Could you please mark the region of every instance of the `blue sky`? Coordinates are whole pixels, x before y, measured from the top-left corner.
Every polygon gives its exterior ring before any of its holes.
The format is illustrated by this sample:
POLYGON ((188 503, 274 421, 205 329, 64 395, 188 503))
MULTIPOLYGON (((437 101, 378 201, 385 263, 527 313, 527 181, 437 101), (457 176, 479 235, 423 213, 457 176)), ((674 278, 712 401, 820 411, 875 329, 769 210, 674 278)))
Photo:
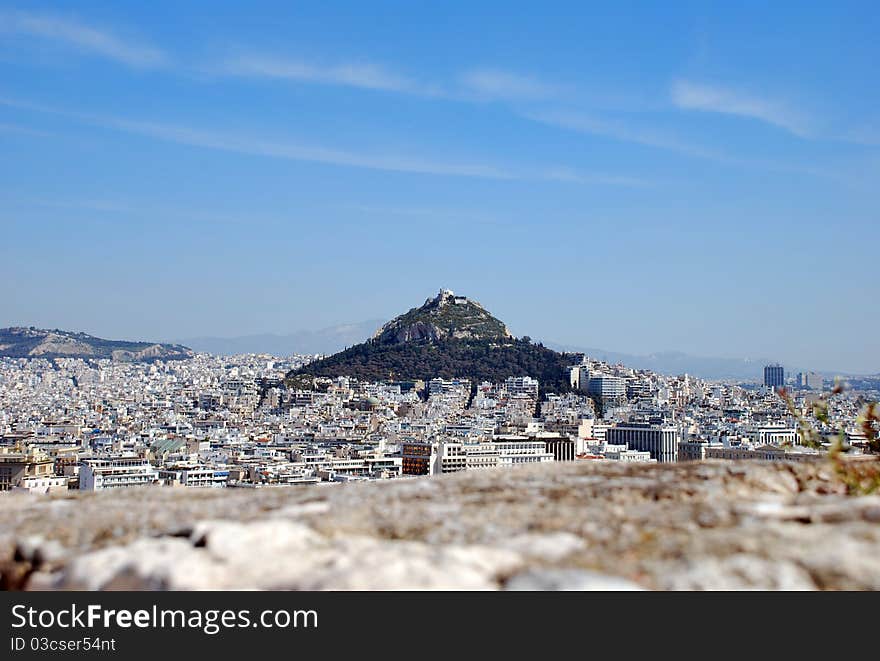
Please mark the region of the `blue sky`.
POLYGON ((0 325, 58 326, 110 337, 157 339, 297 330, 392 316, 420 302, 443 286, 475 297, 520 334, 562 343, 638 353, 675 349, 698 355, 770 358, 809 368, 858 372, 880 371, 877 251, 880 160, 879 10, 876 3, 547 3, 368 3, 80 3, 0 3, 0 280, 0 325))

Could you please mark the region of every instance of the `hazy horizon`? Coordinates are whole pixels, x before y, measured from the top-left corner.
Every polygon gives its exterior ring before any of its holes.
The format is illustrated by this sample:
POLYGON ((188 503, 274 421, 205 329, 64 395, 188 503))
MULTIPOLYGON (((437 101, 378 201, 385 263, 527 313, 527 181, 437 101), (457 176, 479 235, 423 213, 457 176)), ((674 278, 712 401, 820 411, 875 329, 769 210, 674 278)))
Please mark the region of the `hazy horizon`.
POLYGON ((105 338, 156 339, 282 334, 392 318, 447 287, 478 300, 516 333, 549 342, 637 354, 678 351, 697 356, 766 358, 823 372, 880 373, 876 211, 880 170, 880 85, 876 85, 880 10, 874 3, 839 3, 832 6, 705 6, 699 3, 605 7, 573 2, 552 12, 517 3, 435 8, 378 2, 356 7, 291 7, 261 2, 238 8, 199 3, 117 6, 85 0, 71 10, 25 2, 0 8, 0 192, 2 307, 7 324, 80 330, 105 338))
MULTIPOLYGON (((80 328, 67 328, 56 325, 40 327, 34 324, 9 323, 0 327, 36 327, 86 333, 103 339, 133 341, 149 341, 185 345, 197 351, 231 355, 239 353, 267 353, 281 356, 291 353, 332 353, 366 340, 387 320, 372 319, 320 328, 302 328, 286 331, 271 331, 234 335, 207 334, 184 337, 177 335, 154 337, 131 335, 114 337, 80 328), (237 347, 237 349, 217 350, 219 346, 237 347), (284 344, 284 350, 271 350, 284 344), (335 334, 329 339, 327 333, 335 334)), ((593 346, 588 342, 568 343, 526 332, 513 332, 516 337, 528 336, 534 341, 560 351, 580 352, 587 351, 591 358, 621 360, 626 364, 637 358, 683 356, 690 360, 684 364, 694 366, 702 361, 731 361, 719 368, 716 362, 708 363, 708 369, 729 369, 734 362, 753 365, 754 370, 737 372, 737 378, 761 379, 761 367, 770 362, 778 362, 774 357, 752 355, 698 354, 675 348, 661 348, 645 352, 634 352, 618 346, 601 347, 593 346)), ((852 371, 834 367, 818 367, 811 364, 803 365, 788 361, 778 361, 784 365, 789 374, 799 371, 816 371, 831 375, 872 375, 880 372, 867 370, 852 371)), ((664 373, 677 373, 690 372, 700 377, 700 367, 690 369, 672 370, 658 370, 664 373)), ((704 378, 733 378, 732 375, 705 375, 704 378)), ((647 364, 641 367, 652 369, 647 364)))

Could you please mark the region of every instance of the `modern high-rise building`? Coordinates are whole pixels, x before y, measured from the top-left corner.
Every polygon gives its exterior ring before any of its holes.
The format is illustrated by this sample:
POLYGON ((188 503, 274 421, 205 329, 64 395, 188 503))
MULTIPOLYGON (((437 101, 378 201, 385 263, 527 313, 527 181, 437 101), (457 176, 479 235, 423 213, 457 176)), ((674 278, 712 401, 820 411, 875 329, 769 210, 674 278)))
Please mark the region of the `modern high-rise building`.
POLYGON ((603 400, 624 398, 626 394, 626 383, 624 379, 620 377, 607 375, 597 375, 589 377, 587 388, 587 392, 591 395, 601 397, 603 400))
POLYGON ((578 389, 582 391, 587 391, 589 383, 590 375, 590 367, 587 365, 581 365, 578 369, 578 389))
POLYGON ((784 368, 778 364, 772 364, 764 367, 764 386, 776 389, 783 387, 785 382, 784 379, 784 368))
POLYGON ((801 388, 813 390, 821 390, 823 387, 823 380, 820 374, 813 372, 800 372, 797 376, 797 385, 801 388))

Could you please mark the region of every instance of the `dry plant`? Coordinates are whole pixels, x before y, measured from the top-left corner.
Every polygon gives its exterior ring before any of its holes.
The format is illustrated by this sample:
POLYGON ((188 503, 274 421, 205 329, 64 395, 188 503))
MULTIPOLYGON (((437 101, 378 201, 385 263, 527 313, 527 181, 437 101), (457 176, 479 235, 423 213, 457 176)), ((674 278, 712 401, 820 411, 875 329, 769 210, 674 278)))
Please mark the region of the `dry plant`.
MULTIPOLYGON (((847 488, 847 492, 852 495, 866 495, 880 491, 880 435, 877 430, 880 423, 880 407, 877 402, 868 402, 856 422, 866 438, 866 456, 852 456, 844 428, 828 440, 801 411, 796 405, 789 391, 785 388, 780 388, 777 392, 786 404, 789 411, 796 420, 798 432, 802 445, 819 450, 824 450, 828 444, 828 458, 832 465, 836 476, 847 488)), ((821 394, 810 404, 813 417, 822 424, 829 425, 829 403, 832 397, 843 392, 845 387, 837 380, 832 390, 821 394)))

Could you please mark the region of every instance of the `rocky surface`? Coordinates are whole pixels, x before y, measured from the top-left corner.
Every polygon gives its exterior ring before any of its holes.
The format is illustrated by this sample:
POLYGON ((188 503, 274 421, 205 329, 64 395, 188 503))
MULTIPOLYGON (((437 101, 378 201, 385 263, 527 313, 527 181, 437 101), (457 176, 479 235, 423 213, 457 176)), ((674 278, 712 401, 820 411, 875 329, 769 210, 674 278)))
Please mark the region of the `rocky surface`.
POLYGON ((373 340, 381 344, 401 344, 409 342, 425 340, 436 341, 446 339, 473 339, 506 340, 513 337, 504 323, 490 314, 480 303, 463 296, 456 296, 448 290, 442 290, 437 297, 427 299, 421 307, 412 309, 388 322, 375 332, 373 340))
POLYGON ((149 488, 50 498, 7 494, 0 497, 0 572, 6 589, 513 589, 517 590, 728 589, 880 589, 880 497, 847 497, 824 465, 729 462, 643 466, 615 463, 584 462, 464 473, 442 477, 304 488, 200 490, 149 488))

